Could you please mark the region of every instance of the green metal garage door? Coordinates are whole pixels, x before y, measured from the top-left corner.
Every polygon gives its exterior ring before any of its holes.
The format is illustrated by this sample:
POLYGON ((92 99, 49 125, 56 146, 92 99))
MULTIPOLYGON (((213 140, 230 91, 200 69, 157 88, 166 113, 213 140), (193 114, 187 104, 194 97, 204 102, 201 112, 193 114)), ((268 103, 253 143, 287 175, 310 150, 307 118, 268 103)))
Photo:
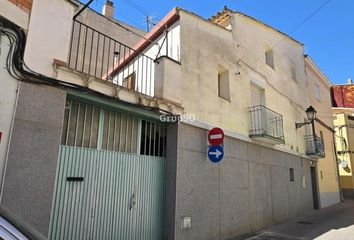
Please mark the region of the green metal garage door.
POLYGON ((128 121, 124 115, 100 109, 96 109, 99 115, 95 116, 95 109, 88 110, 87 105, 72 102, 66 114, 64 126, 63 137, 59 158, 50 232, 50 239, 76 240, 85 239, 162 240, 164 165, 164 134, 161 126, 143 121, 135 121, 133 117, 128 121), (82 107, 86 107, 84 111, 80 112, 82 107), (97 123, 92 119, 97 119, 97 123), (118 131, 116 126, 120 126, 118 131), (86 135, 89 139, 85 140, 86 135))

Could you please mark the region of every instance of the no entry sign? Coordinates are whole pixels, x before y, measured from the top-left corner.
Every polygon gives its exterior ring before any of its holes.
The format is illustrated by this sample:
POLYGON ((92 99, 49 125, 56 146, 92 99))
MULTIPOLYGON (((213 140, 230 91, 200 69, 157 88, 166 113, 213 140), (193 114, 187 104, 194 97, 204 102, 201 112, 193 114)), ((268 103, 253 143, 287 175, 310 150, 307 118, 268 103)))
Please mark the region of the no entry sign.
POLYGON ((211 145, 216 146, 222 144, 224 139, 224 133, 222 129, 216 127, 212 129, 208 132, 208 140, 211 145))

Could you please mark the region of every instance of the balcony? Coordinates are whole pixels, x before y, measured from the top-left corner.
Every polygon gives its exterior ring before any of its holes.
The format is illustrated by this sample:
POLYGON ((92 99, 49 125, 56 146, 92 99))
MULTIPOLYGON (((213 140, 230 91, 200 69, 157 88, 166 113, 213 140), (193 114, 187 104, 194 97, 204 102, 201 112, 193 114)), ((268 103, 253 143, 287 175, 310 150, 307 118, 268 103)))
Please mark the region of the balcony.
POLYGON ((250 115, 251 121, 249 135, 250 138, 254 138, 268 143, 275 144, 284 144, 283 121, 282 115, 271 110, 261 105, 257 105, 259 106, 254 106, 249 108, 250 115))
POLYGON ((325 156, 324 146, 323 141, 320 137, 311 135, 307 135, 305 136, 306 150, 306 155, 307 155, 314 158, 324 158, 325 156))
POLYGON ((77 20, 74 19, 68 63, 68 67, 76 71, 94 78, 103 80, 135 92, 150 96, 154 96, 154 83, 155 63, 153 59, 139 52, 108 36, 77 20))

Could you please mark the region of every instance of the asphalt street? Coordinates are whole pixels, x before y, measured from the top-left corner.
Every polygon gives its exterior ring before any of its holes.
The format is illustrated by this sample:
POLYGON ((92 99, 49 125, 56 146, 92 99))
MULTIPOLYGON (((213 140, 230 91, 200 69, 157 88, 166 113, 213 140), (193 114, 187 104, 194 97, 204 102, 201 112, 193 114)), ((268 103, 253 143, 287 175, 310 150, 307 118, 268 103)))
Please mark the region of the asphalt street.
POLYGON ((325 240, 354 240, 354 200, 347 200, 343 202, 320 210, 315 210, 309 213, 290 220, 267 228, 260 231, 254 236, 244 239, 251 240, 277 240, 281 239, 288 240, 306 240, 310 239, 325 240))

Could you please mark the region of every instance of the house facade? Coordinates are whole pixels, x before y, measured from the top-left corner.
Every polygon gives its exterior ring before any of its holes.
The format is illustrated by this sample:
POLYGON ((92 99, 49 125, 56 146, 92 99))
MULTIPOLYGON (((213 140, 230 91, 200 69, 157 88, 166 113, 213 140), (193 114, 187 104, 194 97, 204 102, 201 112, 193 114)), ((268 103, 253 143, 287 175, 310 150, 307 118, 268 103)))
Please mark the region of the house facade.
MULTIPOLYGON (((305 62, 307 78, 307 87, 309 100, 309 104, 313 106, 317 111, 315 125, 315 135, 318 136, 322 143, 323 148, 320 154, 317 167, 318 167, 318 180, 320 196, 320 207, 326 207, 336 203, 340 202, 339 182, 337 157, 335 141, 336 137, 333 122, 333 116, 331 106, 331 98, 330 93, 332 84, 328 79, 321 71, 315 63, 309 56, 305 56, 305 62)), ((305 130, 307 135, 313 136, 312 128, 308 124, 305 130)))
POLYGON ((354 189, 353 172, 352 168, 353 164, 353 142, 354 130, 353 132, 354 124, 354 111, 353 98, 354 86, 349 78, 348 84, 344 85, 334 85, 331 90, 332 96, 332 109, 334 118, 334 122, 336 133, 336 138, 337 152, 339 164, 340 176, 340 186, 343 193, 344 198, 352 199, 354 198, 353 189, 354 189))
MULTIPOLYGON (((6 80, 6 95, 0 94, 8 102, 1 109, 6 117, 3 126, 4 141, 0 146, 3 172, 0 211, 14 219, 31 235, 44 239, 227 239, 254 232, 262 228, 288 219, 310 210, 335 202, 335 188, 329 179, 328 189, 319 184, 319 152, 309 154, 309 147, 315 144, 307 141, 305 128, 295 129, 295 122, 304 122, 305 110, 313 102, 305 90, 308 84, 303 45, 290 37, 246 15, 226 9, 207 20, 180 8, 175 8, 150 32, 146 33, 113 19, 113 4, 107 0, 102 16, 76 1, 56 0, 51 1, 35 0, 26 11, 9 1, 1 0, 5 7, 1 9, 2 46, 7 55, 1 55, 1 62, 5 68, 0 72, 6 80), (224 129, 224 158, 217 164, 211 162, 207 155, 208 147, 207 133, 213 126, 224 129), (177 115, 187 117, 175 122, 177 115)), ((324 178, 335 179, 335 170, 324 174, 324 178)))

